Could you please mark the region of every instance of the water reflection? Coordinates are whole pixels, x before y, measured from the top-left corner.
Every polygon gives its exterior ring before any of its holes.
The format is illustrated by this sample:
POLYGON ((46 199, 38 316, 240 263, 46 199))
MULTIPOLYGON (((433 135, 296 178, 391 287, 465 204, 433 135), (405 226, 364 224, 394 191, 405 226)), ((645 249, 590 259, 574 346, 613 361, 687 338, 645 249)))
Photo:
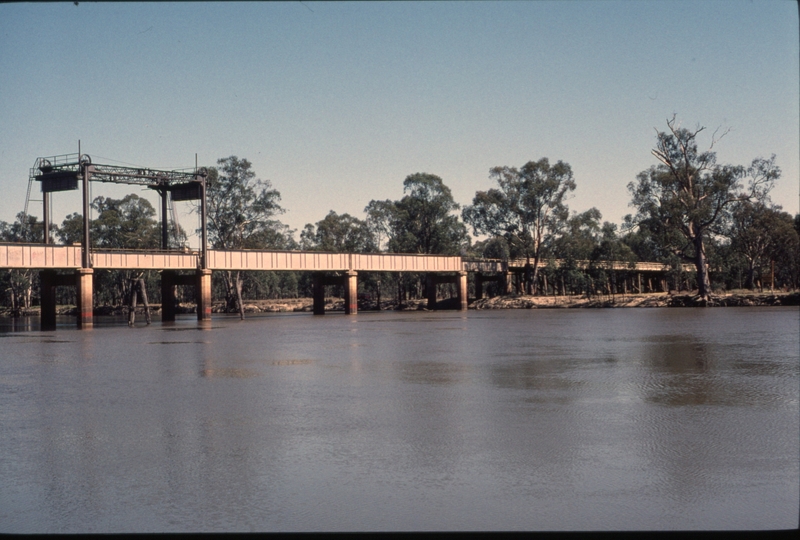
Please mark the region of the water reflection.
POLYGON ((739 407, 766 406, 783 401, 785 394, 777 387, 758 377, 786 373, 787 367, 783 361, 757 362, 747 358, 747 349, 738 346, 734 347, 727 344, 717 344, 713 347, 694 338, 671 338, 652 340, 644 346, 643 363, 647 370, 642 386, 643 398, 649 402, 671 406, 710 405, 739 407), (737 371, 743 376, 737 377, 733 376, 737 371))
POLYGON ((404 382, 416 384, 424 384, 441 385, 454 384, 466 381, 469 375, 469 367, 464 365, 440 362, 434 362, 416 361, 405 364, 399 373, 399 378, 404 382))

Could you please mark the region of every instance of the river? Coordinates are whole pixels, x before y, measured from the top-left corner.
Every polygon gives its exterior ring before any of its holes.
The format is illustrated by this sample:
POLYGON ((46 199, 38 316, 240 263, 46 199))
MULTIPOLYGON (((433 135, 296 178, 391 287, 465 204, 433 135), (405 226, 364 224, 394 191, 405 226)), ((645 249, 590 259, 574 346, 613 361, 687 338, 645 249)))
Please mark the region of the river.
POLYGON ((128 328, 122 318, 100 318, 93 330, 79 331, 69 319, 60 319, 57 331, 40 332, 34 322, 0 320, 0 533, 287 531, 584 530, 704 530, 797 528, 800 505, 800 311, 796 308, 516 310, 453 312, 390 312, 316 316, 305 313, 257 315, 243 321, 218 315, 208 324, 186 316, 173 323, 128 328))

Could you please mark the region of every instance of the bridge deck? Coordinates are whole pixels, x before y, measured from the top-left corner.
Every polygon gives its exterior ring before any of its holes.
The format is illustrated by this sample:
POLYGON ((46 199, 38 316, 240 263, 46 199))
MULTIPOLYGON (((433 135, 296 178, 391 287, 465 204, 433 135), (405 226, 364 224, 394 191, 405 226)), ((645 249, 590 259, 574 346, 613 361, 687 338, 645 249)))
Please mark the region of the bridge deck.
MULTIPOLYGON (((463 270, 461 258, 457 256, 402 254, 360 254, 287 251, 234 250, 208 250, 208 269, 215 270, 298 271, 350 271, 425 272, 457 272, 463 270)), ((172 251, 98 250, 94 249, 90 257, 94 269, 156 269, 193 270, 199 267, 199 251, 172 251)), ((0 244, 0 268, 27 269, 78 269, 81 265, 81 247, 34 244, 7 244, 0 244)))
MULTIPOLYGON (((653 272, 664 272, 672 269, 668 264, 657 262, 640 262, 630 263, 623 261, 600 261, 576 260, 575 264, 578 269, 585 270, 593 267, 599 269, 610 269, 620 271, 653 272)), ((516 259, 508 261, 509 268, 518 270, 524 268, 526 263, 526 259, 516 259)), ((694 265, 690 264, 682 264, 683 270, 688 272, 695 271, 694 265)), ((539 260, 538 268, 543 268, 548 266, 550 260, 539 260)), ((553 259, 554 265, 559 266, 564 262, 560 259, 553 259)))
MULTIPOLYGON (((506 262, 490 259, 463 259, 458 256, 377 253, 361 254, 297 251, 227 250, 209 250, 207 267, 212 270, 293 271, 370 271, 393 272, 458 272, 462 271, 492 273, 525 268, 525 259, 519 259, 506 262)), ((92 267, 97 269, 192 270, 199 268, 199 251, 179 251, 91 250, 92 267)), ((76 269, 81 267, 81 247, 35 244, 0 243, 0 268, 15 269, 76 269)), ((670 269, 668 265, 654 262, 638 262, 632 265, 620 261, 594 262, 596 268, 645 272, 664 272, 670 269)), ((590 261, 575 261, 579 269, 590 268, 590 261)), ((539 261, 539 267, 547 267, 549 260, 539 261)), ((694 271, 693 265, 683 265, 685 271, 694 271)), ((563 261, 553 260, 558 267, 563 261)))

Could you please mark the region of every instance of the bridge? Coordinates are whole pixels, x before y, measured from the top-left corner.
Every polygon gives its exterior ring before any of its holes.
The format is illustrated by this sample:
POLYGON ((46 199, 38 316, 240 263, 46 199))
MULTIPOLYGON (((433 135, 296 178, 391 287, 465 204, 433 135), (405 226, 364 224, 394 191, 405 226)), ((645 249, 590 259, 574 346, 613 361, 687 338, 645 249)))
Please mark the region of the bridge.
MULTIPOLYGON (((474 275, 476 298, 482 298, 483 282, 500 280, 504 293, 510 293, 514 274, 520 275, 525 268, 526 260, 471 259, 455 256, 382 253, 340 253, 305 251, 235 250, 207 250, 204 258, 202 251, 182 250, 137 250, 83 249, 83 245, 69 245, 0 243, 0 269, 39 270, 42 286, 42 314, 43 328, 55 326, 55 286, 76 286, 78 291, 78 325, 83 328, 92 326, 93 316, 92 287, 94 269, 125 270, 159 270, 162 275, 162 321, 175 320, 175 285, 195 286, 198 320, 211 319, 211 271, 313 271, 314 314, 324 314, 324 285, 342 285, 344 289, 345 314, 357 313, 357 278, 359 272, 417 272, 427 274, 428 305, 432 308, 436 305, 436 285, 440 283, 455 283, 459 309, 467 310, 468 273, 474 275), (84 259, 88 260, 89 266, 84 267, 84 259)), ((639 290, 642 290, 641 273, 665 273, 671 268, 663 263, 607 261, 600 262, 576 261, 575 265, 583 271, 593 266, 611 270, 635 272, 640 275, 639 290)), ((561 266, 563 261, 556 259, 539 261, 540 269, 549 265, 561 266)), ((684 270, 691 271, 692 265, 684 265, 684 270)))
MULTIPOLYGON (((426 274, 428 307, 435 308, 437 283, 452 283, 456 285, 459 310, 467 310, 467 273, 474 273, 476 297, 481 299, 484 281, 499 281, 503 292, 511 293, 513 275, 520 276, 527 263, 523 260, 466 259, 456 256, 379 253, 336 253, 300 251, 239 250, 216 250, 208 248, 206 216, 206 170, 195 168, 169 171, 93 163, 90 156, 80 153, 80 143, 78 153, 37 158, 30 172, 24 215, 27 215, 32 186, 39 181, 42 194, 44 244, 0 244, 0 269, 40 270, 42 329, 55 328, 55 287, 72 286, 77 288, 78 326, 86 329, 93 325, 93 275, 95 269, 115 269, 157 270, 161 272, 162 321, 175 320, 176 285, 195 286, 198 320, 209 320, 211 316, 211 276, 213 271, 313 271, 314 314, 324 314, 324 286, 334 284, 344 286, 345 314, 354 314, 357 310, 357 277, 359 272, 418 272, 426 274), (89 209, 89 182, 121 183, 145 186, 157 192, 161 198, 161 250, 107 250, 91 248, 89 209), (50 238, 49 210, 53 193, 78 189, 80 184, 82 191, 83 211, 82 244, 68 246, 52 245, 50 238), (168 196, 172 202, 195 200, 200 201, 201 242, 199 251, 168 249, 168 196)), ((645 272, 665 272, 670 268, 658 263, 639 263, 607 262, 601 268, 645 272)), ((563 261, 539 261, 538 266, 561 265, 563 261)), ((589 268, 594 263, 578 260, 578 268, 589 268)), ((643 287, 639 275, 639 291, 643 287)))

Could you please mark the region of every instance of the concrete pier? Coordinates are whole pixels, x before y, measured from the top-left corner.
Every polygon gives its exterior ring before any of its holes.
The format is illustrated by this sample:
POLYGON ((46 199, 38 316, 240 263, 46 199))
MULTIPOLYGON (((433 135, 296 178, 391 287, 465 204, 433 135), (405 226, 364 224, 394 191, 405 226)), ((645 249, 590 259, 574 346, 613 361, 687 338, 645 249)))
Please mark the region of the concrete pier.
POLYGON ((89 329, 93 327, 93 269, 89 268, 81 268, 76 271, 77 303, 77 323, 79 328, 84 329, 89 329))
POLYGON ((462 271, 457 274, 456 278, 457 290, 457 294, 459 302, 459 311, 467 311, 468 307, 468 291, 467 272, 462 271))
POLYGON ((357 314, 357 272, 353 271, 346 271, 342 276, 330 276, 323 272, 316 272, 312 274, 313 298, 313 313, 316 315, 324 315, 325 311, 325 286, 330 285, 339 285, 343 287, 344 291, 344 308, 345 314, 357 314))
POLYGON ((440 283, 452 283, 456 285, 456 289, 458 304, 458 310, 465 311, 468 309, 468 284, 467 279, 468 273, 464 271, 451 275, 439 275, 431 273, 426 275, 426 284, 427 308, 435 311, 437 303, 437 285, 440 283))
POLYGON ((175 273, 171 271, 165 270, 161 274, 161 312, 162 322, 170 322, 175 321, 176 315, 176 298, 175 273))
POLYGON ((353 271, 347 271, 343 277, 344 293, 344 306, 345 314, 349 315, 353 315, 357 314, 357 272, 353 271))
POLYGON ((212 272, 208 269, 197 270, 196 285, 196 292, 197 314, 198 321, 206 321, 211 320, 211 276, 212 272))
POLYGON ((313 283, 313 315, 324 315, 325 311, 325 274, 322 272, 315 272, 312 277, 313 283))
POLYGON ((56 307, 55 284, 57 274, 55 270, 43 270, 38 274, 40 275, 41 299, 41 309, 40 313, 41 321, 40 326, 42 330, 54 330, 56 327, 56 307))
POLYGON ((488 275, 480 272, 475 272, 475 299, 479 300, 483 298, 483 284, 489 282, 497 282, 499 285, 499 293, 502 295, 507 295, 511 294, 512 278, 512 272, 502 272, 488 275))

